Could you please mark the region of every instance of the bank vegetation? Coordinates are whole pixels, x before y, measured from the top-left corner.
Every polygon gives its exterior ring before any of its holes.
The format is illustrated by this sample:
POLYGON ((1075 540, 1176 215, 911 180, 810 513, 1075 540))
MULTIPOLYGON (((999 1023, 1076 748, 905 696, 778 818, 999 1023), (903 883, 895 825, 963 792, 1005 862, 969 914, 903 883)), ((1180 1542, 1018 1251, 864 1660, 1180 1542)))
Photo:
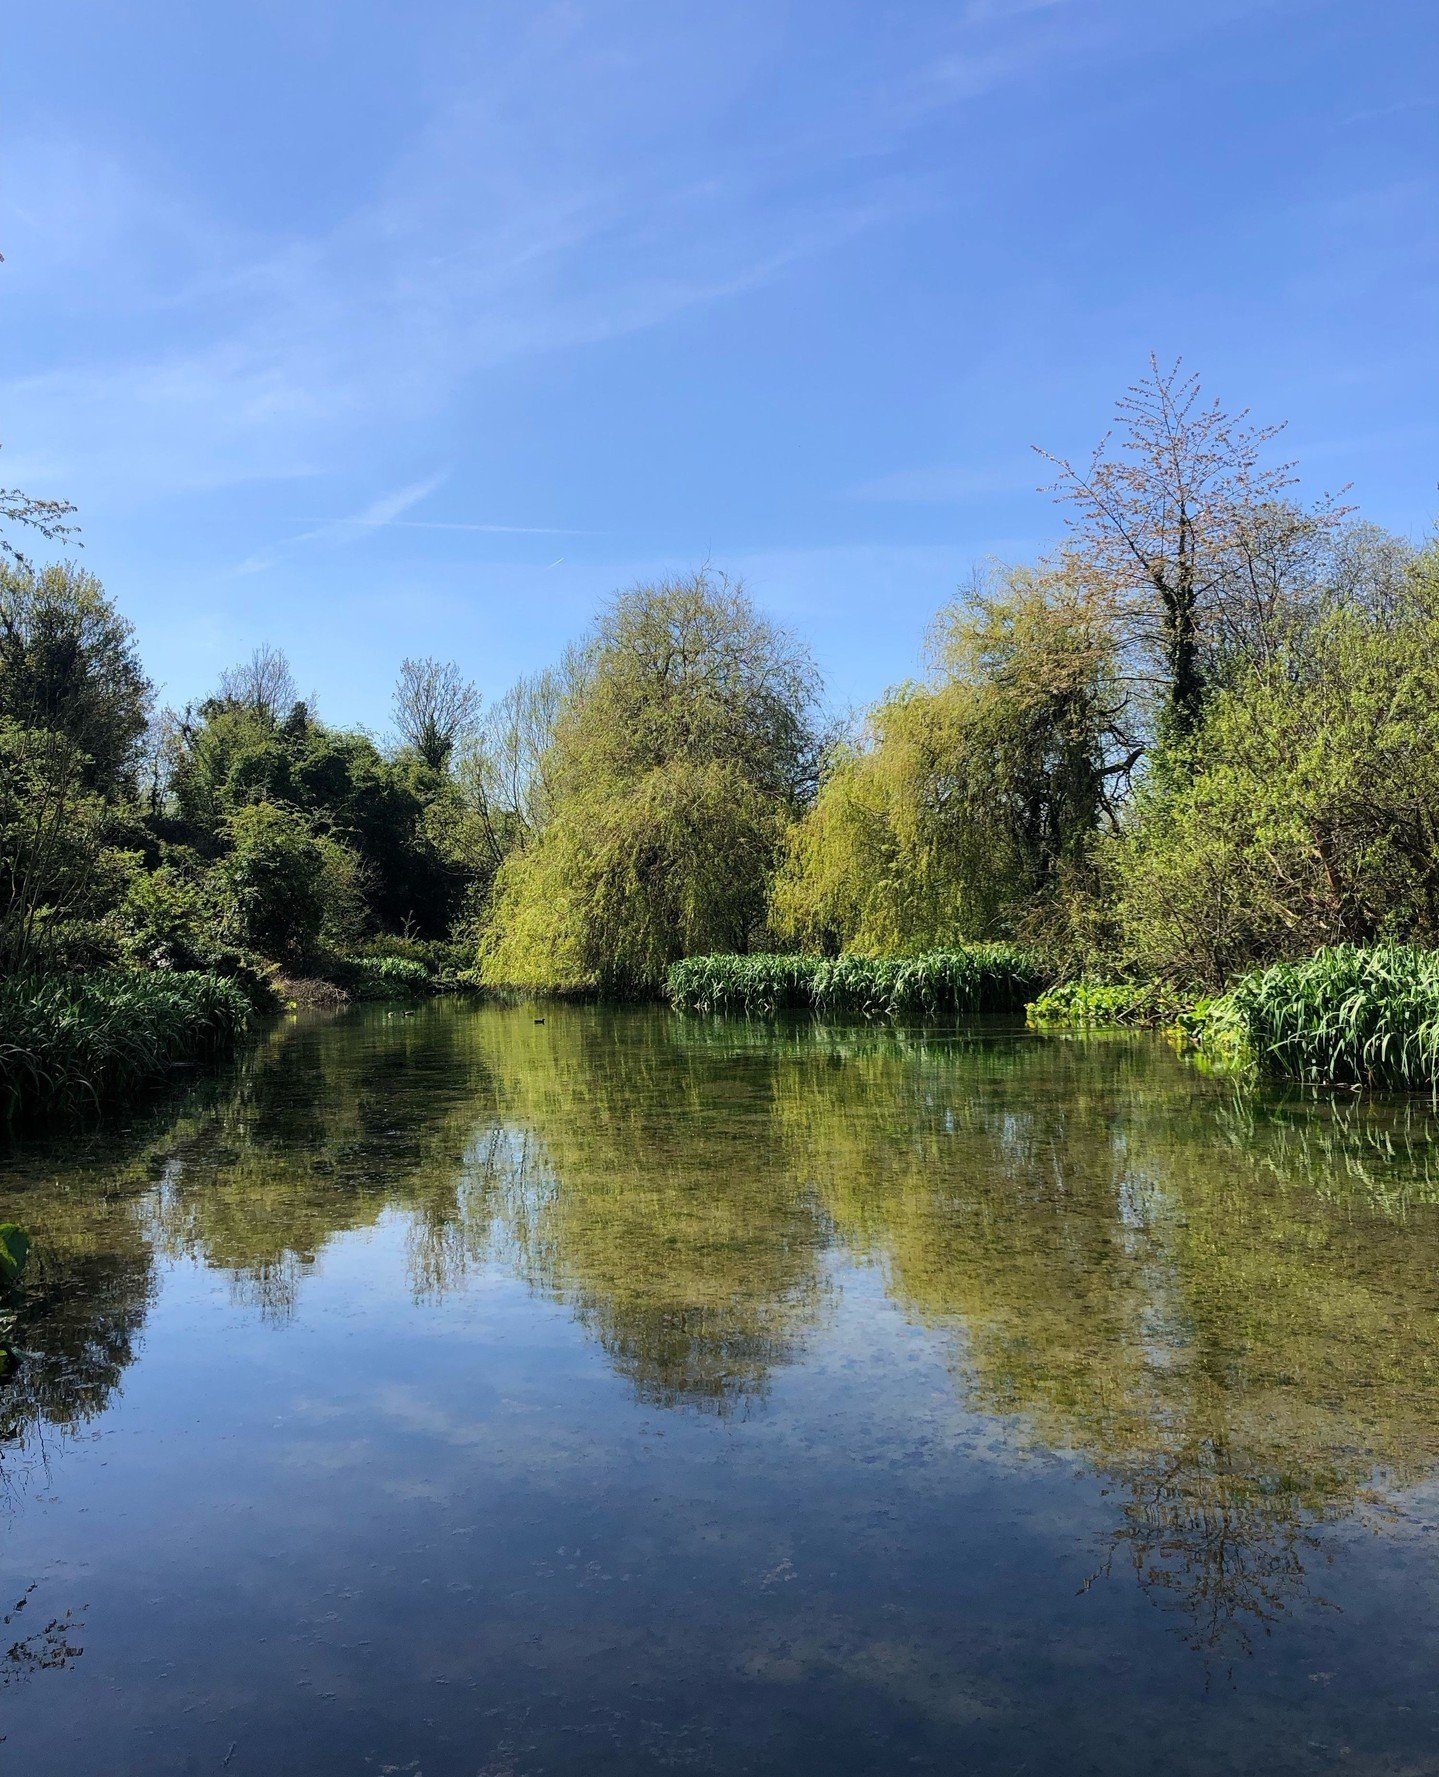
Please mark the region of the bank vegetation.
MULTIPOLYGON (((131 629, 90 573, 67 561, 36 568, 12 550, 0 573, 0 960, 10 1031, 74 1030, 147 980, 224 982, 257 1007, 323 989, 342 1000, 456 987, 647 996, 711 1010, 809 1009, 925 1016, 1031 1007, 1035 1022, 1163 1022, 1287 1073, 1358 1083, 1432 1084, 1439 1035, 1439 545, 1390 536, 1339 499, 1305 499, 1273 428, 1204 400, 1195 379, 1152 363, 1090 459, 1048 459, 1064 534, 1042 561, 985 565, 934 614, 919 676, 889 690, 856 722, 829 717, 813 656, 720 572, 703 569, 618 593, 557 664, 486 700, 456 662, 405 660, 386 738, 327 722, 279 652, 263 647, 183 708, 157 708, 131 629)), ((74 1046, 44 1092, 129 1079, 129 1062, 81 1062, 74 1046)), ((9 1102, 40 1096, 39 1061, 10 1061, 9 1102)), ((63 547, 63 507, 31 515, 63 547)))

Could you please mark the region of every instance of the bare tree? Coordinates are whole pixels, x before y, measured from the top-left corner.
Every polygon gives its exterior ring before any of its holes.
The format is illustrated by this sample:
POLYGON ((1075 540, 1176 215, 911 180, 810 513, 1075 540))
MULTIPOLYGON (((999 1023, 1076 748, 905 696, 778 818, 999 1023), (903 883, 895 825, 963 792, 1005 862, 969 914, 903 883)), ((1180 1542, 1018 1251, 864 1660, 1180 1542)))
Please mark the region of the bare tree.
POLYGON ((219 682, 219 696, 222 700, 263 714, 278 722, 300 699, 290 664, 282 650, 265 643, 257 647, 248 660, 223 672, 219 682))
POLYGON ((1040 450, 1059 472, 1051 491, 1072 507, 1069 559, 1073 570, 1112 598, 1132 651, 1155 668, 1174 731, 1192 734, 1201 717, 1210 659, 1228 651, 1264 652, 1282 632, 1293 607, 1311 596, 1322 545, 1348 510, 1327 499, 1306 510, 1288 492, 1296 483, 1292 462, 1265 466, 1262 455, 1284 428, 1250 424, 1247 410, 1230 415, 1216 403, 1202 404, 1198 376, 1184 374, 1178 361, 1166 372, 1151 355, 1149 373, 1118 402, 1119 452, 1111 453, 1112 430, 1083 469, 1040 450))
POLYGON ((520 678, 491 709, 485 724, 468 735, 456 758, 456 779, 463 803, 477 819, 491 863, 497 866, 510 850, 526 845, 548 818, 554 794, 548 771, 557 723, 585 670, 580 650, 570 647, 558 667, 520 678))
MULTIPOLYGON (((0 489, 0 518, 7 526, 17 524, 31 528, 47 540, 73 539, 77 540, 78 527, 67 522, 76 509, 70 501, 37 499, 17 489, 0 489)), ((4 532, 0 532, 0 559, 22 568, 30 565, 20 550, 4 532)))
POLYGON ((403 737, 434 770, 444 770, 459 738, 473 727, 480 709, 479 694, 454 663, 429 658, 404 660, 393 698, 396 726, 403 737))

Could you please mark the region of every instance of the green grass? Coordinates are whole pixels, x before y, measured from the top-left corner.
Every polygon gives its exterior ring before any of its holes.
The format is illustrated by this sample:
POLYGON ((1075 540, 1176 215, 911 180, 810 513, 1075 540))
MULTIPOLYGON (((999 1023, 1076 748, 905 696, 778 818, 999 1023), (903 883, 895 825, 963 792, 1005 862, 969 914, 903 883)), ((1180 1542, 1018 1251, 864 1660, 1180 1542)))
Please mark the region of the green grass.
POLYGON ((916 1019, 974 1013, 1018 1012, 1045 982, 1045 974, 1029 953, 1006 944, 984 944, 909 957, 843 957, 828 959, 778 954, 720 955, 686 959, 669 969, 667 996, 677 1008, 701 1012, 735 1012, 760 1015, 791 1009, 821 1013, 916 1019))
POLYGON ((1371 947, 1343 946, 1324 949, 1302 962, 1278 964, 1242 977, 1223 995, 1198 1007, 1180 1025, 1201 1049, 1219 1058, 1285 1077, 1314 1082, 1407 1089, 1439 1087, 1439 952, 1396 943, 1371 947))
POLYGON ((201 973, 100 971, 82 976, 22 976, 0 981, 0 1116, 7 1120, 77 1112, 128 1097, 163 1079, 178 1064, 206 1059, 231 1049, 249 1022, 252 1003, 236 982, 201 973))

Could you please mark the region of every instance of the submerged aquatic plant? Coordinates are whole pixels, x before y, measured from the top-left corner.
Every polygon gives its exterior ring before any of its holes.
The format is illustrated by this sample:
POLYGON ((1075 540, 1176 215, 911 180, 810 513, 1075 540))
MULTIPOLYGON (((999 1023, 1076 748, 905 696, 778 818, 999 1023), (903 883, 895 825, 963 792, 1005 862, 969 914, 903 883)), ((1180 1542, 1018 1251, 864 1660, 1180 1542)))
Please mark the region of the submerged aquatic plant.
POLYGON ((28 1258, 30 1246, 29 1236, 19 1225, 12 1222, 0 1223, 0 1290, 17 1282, 23 1274, 28 1258))
POLYGON ((1020 1010, 1044 983, 1046 973, 1029 953, 1013 945, 995 943, 901 957, 842 956, 832 959, 780 954, 716 955, 685 959, 670 968, 667 985, 669 998, 676 1007, 692 1011, 767 1014, 786 1009, 807 1009, 822 1013, 911 1018, 1020 1010))
POLYGON ((85 976, 19 976, 0 982, 0 1115, 7 1121, 23 1116, 92 1107, 139 1090, 161 1078, 174 1066, 220 1053, 234 1044, 249 1022, 251 1003, 237 983, 204 973, 99 971, 85 976))
MULTIPOLYGON (((23 1275, 29 1255, 30 1243, 28 1234, 14 1222, 0 1223, 0 1303, 8 1295, 23 1275)), ((14 1324, 14 1314, 0 1306, 0 1379, 7 1377, 14 1367, 15 1352, 10 1340, 14 1324)))

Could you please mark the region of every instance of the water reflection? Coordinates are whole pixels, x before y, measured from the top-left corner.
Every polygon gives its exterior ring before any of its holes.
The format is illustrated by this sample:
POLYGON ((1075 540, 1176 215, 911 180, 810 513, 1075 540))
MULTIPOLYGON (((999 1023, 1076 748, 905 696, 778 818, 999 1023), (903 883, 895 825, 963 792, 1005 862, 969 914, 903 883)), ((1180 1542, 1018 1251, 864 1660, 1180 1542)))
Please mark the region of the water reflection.
POLYGON ((1097 1474, 1106 1490, 1110 1527, 1090 1566, 1096 1582, 1128 1570, 1194 1644, 1236 1651, 1319 1591, 1326 1525, 1367 1513, 1439 1468, 1439 1236, 1433 1115, 1426 1107, 1254 1098, 1201 1078, 1154 1044, 709 1024, 670 1016, 439 1007, 279 1028, 221 1085, 203 1089, 161 1124, 9 1162, 5 1209, 39 1235, 20 1339, 28 1354, 17 1383, 0 1393, 0 1472, 13 1481, 59 1437, 102 1412, 135 1353, 161 1262, 189 1257, 226 1275, 236 1302, 279 1328, 294 1320, 329 1245, 358 1229, 402 1250, 413 1298, 433 1303, 494 1265, 570 1310, 643 1404, 733 1418, 754 1414, 830 1326, 846 1277, 876 1267, 891 1302, 943 1345, 957 1396, 1028 1444, 1097 1474))

